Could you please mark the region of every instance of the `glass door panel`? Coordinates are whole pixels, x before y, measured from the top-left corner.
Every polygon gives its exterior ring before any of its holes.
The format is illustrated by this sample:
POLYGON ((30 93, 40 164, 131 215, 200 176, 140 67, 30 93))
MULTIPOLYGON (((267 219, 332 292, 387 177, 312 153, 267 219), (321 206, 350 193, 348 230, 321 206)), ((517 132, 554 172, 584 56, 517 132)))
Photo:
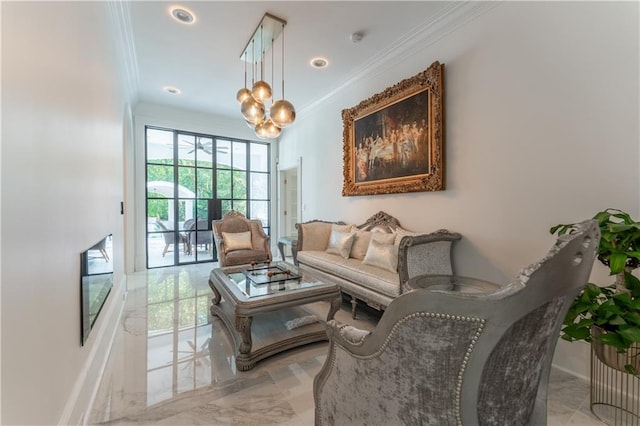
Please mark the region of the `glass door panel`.
POLYGON ((269 147, 266 143, 223 139, 205 135, 164 129, 146 128, 147 176, 147 267, 154 267, 217 260, 213 239, 211 221, 219 218, 230 210, 236 210, 248 217, 260 219, 268 233, 269 215, 269 173, 269 147))
POLYGON ((197 150, 196 155, 197 159, 196 164, 197 167, 204 167, 211 168, 213 164, 212 160, 213 158, 213 138, 196 137, 196 142, 197 150))
POLYGON ((173 164, 174 152, 173 148, 174 144, 173 139, 173 132, 171 131, 148 128, 146 134, 147 142, 146 147, 147 163, 162 164, 173 164))
POLYGON ((250 143, 250 153, 251 151, 250 162, 251 160, 250 168, 252 171, 265 172, 269 172, 269 153, 267 145, 255 143, 250 143))
POLYGON ((231 170, 217 170, 217 198, 222 199, 227 199, 231 198, 231 170))
POLYGON ((247 152, 247 144, 243 142, 237 142, 233 141, 233 153, 232 160, 233 168, 237 170, 247 170, 247 160, 246 156, 247 152))
POLYGON ((196 196, 199 198, 209 199, 213 198, 213 170, 211 169, 198 168, 196 171, 197 176, 197 181, 196 196))
POLYGON ((178 134, 178 158, 179 164, 185 165, 186 164, 193 166, 195 162, 196 150, 196 140, 195 136, 183 134, 178 134))
POLYGON ((245 216, 247 217, 249 216, 247 212, 247 201, 245 200, 233 200, 232 203, 232 208, 237 211, 241 213, 245 216))
POLYGON ((251 219, 257 219, 261 221, 264 229, 267 234, 270 226, 269 221, 269 201, 251 201, 250 203, 251 215, 251 219))
POLYGON ((251 178, 250 191, 251 191, 250 198, 255 199, 267 200, 269 198, 268 175, 265 173, 250 173, 251 178))
POLYGON ((233 177, 232 184, 233 198, 236 199, 240 198, 243 199, 247 199, 247 173, 243 171, 237 171, 233 170, 233 177))

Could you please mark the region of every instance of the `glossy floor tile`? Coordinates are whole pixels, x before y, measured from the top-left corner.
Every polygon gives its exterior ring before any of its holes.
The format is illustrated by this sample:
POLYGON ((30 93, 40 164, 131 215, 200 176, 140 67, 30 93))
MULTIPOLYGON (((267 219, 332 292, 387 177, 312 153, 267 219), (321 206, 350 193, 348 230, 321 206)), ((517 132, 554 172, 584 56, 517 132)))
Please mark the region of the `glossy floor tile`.
MULTIPOLYGON (((309 345, 280 354, 259 362, 253 369, 247 372, 238 372, 235 367, 232 345, 221 321, 209 314, 211 291, 208 285, 209 272, 216 263, 150 270, 128 276, 128 294, 125 309, 93 408, 86 418, 87 424, 122 425, 313 425, 313 379, 323 365, 328 344, 324 342, 309 345)), ((548 424, 552 426, 569 425, 602 425, 590 412, 588 383, 570 375, 553 370, 549 389, 548 424)), ((337 321, 350 323, 365 329, 372 329, 376 321, 374 313, 360 311, 358 321, 350 319, 350 305, 346 302, 336 316, 337 321)))

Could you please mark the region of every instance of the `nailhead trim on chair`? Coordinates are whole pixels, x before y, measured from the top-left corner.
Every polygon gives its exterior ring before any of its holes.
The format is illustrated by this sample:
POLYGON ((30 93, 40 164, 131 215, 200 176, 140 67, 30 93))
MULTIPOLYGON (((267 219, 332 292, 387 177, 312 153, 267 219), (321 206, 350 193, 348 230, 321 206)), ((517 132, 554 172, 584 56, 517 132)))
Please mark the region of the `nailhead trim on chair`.
MULTIPOLYGON (((339 332, 342 337, 346 340, 348 340, 348 339, 344 334, 344 329, 351 326, 346 324, 339 326, 339 332)), ((360 338, 357 342, 351 342, 355 345, 358 346, 362 344, 365 339, 370 333, 362 336, 360 338)))
MULTIPOLYGON (((478 323, 477 329, 468 346, 459 371, 454 392, 455 396, 454 406, 455 412, 456 423, 461 426, 462 422, 460 409, 461 407, 461 391, 463 384, 464 373, 467 367, 468 362, 475 346, 484 328, 485 320, 483 319, 472 317, 429 312, 415 312, 403 318, 395 324, 379 350, 370 355, 362 356, 351 354, 354 358, 363 359, 371 359, 379 356, 384 351, 391 341, 394 336, 396 331, 401 325, 410 320, 417 318, 433 318, 478 323)), ((331 360, 332 368, 334 367, 335 361, 335 355, 331 360)))

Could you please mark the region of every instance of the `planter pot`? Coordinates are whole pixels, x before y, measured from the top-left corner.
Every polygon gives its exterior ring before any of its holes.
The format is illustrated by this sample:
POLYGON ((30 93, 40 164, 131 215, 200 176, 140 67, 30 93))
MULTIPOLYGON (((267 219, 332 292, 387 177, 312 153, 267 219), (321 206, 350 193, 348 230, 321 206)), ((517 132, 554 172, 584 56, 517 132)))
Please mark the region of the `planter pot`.
POLYGON ((596 355, 601 362, 610 367, 620 371, 626 372, 625 365, 631 365, 635 367, 636 371, 640 371, 640 345, 638 344, 633 345, 624 353, 619 353, 615 347, 599 343, 598 338, 607 332, 600 327, 594 326, 591 329, 592 340, 591 344, 596 355))

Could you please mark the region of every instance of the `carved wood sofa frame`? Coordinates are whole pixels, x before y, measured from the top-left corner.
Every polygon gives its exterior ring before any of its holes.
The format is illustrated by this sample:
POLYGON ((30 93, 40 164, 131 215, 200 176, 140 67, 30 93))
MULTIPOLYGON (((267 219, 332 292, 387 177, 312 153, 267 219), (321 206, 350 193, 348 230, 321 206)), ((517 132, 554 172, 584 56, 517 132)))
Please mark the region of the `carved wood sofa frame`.
MULTIPOLYGON (((441 229, 431 233, 409 236, 404 236, 400 242, 398 252, 398 267, 397 271, 399 276, 400 294, 402 294, 406 282, 412 277, 425 274, 453 275, 453 266, 451 258, 453 243, 461 239, 461 234, 441 229), (430 251, 438 253, 439 262, 431 264, 425 261, 430 251)), ((357 226, 358 230, 370 231, 378 229, 394 233, 399 228, 405 230, 396 218, 384 212, 380 211, 369 218, 362 224, 357 226)), ((355 320, 358 300, 362 301, 373 308, 379 310, 384 310, 388 305, 373 300, 362 293, 349 290, 341 287, 342 292, 351 297, 352 315, 355 320)), ((295 225, 298 233, 297 252, 303 251, 305 246, 304 239, 304 227, 299 223, 295 225)), ((332 222, 320 220, 313 220, 304 223, 325 223, 341 225, 346 225, 343 221, 332 222)), ((299 261, 295 260, 297 266, 299 261)))

